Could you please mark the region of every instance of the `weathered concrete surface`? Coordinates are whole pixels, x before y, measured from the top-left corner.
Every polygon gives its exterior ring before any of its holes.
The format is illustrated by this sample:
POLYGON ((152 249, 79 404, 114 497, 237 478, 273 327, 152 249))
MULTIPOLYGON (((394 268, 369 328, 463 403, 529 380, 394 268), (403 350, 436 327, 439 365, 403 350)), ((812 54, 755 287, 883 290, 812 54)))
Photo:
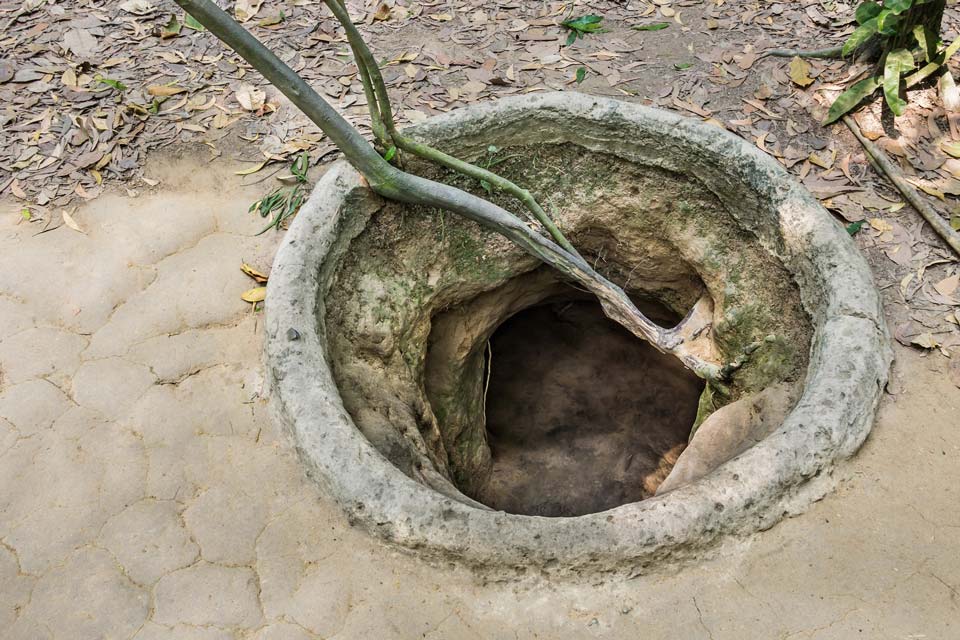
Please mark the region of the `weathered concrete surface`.
MULTIPOLYGON (((362 245, 360 230, 375 207, 358 172, 342 162, 331 168, 294 221, 274 262, 266 329, 266 353, 280 418, 294 436, 308 470, 325 484, 352 519, 383 538, 411 548, 438 561, 464 561, 502 574, 533 567, 559 573, 594 572, 633 574, 664 562, 703 556, 719 537, 762 530, 820 498, 830 489, 833 464, 855 452, 870 431, 892 358, 878 291, 868 267, 848 235, 782 167, 751 144, 715 126, 660 110, 584 94, 556 92, 507 98, 461 109, 427 120, 412 131, 426 139, 457 147, 465 159, 481 157, 486 146, 556 144, 614 156, 607 163, 623 162, 666 173, 664 184, 680 176, 696 184, 676 193, 651 191, 649 200, 677 198, 701 188, 713 195, 721 207, 690 207, 690 223, 704 232, 664 238, 701 276, 714 302, 713 335, 731 318, 750 315, 751 305, 781 317, 789 311, 775 308, 770 299, 800 300, 814 330, 801 398, 774 432, 699 480, 650 499, 572 518, 539 518, 481 508, 450 485, 437 482, 423 470, 442 469, 443 457, 409 463, 414 450, 424 450, 435 422, 409 418, 423 413, 416 376, 426 349, 430 310, 465 302, 469 291, 489 291, 524 270, 504 267, 506 260, 473 258, 460 270, 439 259, 435 266, 401 261, 395 270, 371 261, 376 253, 401 254, 405 244, 362 245), (795 282, 798 289, 769 292, 759 283, 743 284, 742 305, 721 303, 743 272, 779 283, 795 282), (367 415, 374 412, 394 438, 389 447, 374 443, 367 415), (754 240, 745 246, 723 243, 708 231, 719 227, 754 240), (760 247, 767 261, 736 266, 739 257, 760 247), (431 272, 441 273, 450 280, 430 286, 431 272), (498 275, 476 276, 480 263, 498 275), (392 271, 416 277, 394 281, 392 271), (361 295, 337 297, 340 290, 361 295), (338 323, 336 311, 350 319, 338 323), (380 360, 363 353, 380 352, 380 360)), ((771 334, 773 343, 807 344, 805 338, 767 317, 757 315, 742 324, 754 330, 727 359, 737 358, 745 345, 771 334)), ((639 206, 634 202, 599 228, 612 235, 639 206)), ((746 378, 765 361, 761 348, 738 373, 746 378)), ((762 386, 786 380, 784 374, 762 377, 762 386)), ((631 246, 627 253, 643 255, 644 243, 631 246)), ((483 387, 474 375, 474 398, 479 398, 483 387)), ((665 217, 674 221, 685 214, 674 211, 665 217)), ((589 211, 590 201, 573 207, 589 211)), ((496 241, 484 246, 493 254, 496 241)), ((603 184, 590 189, 603 194, 603 184)))
POLYGON ((138 640, 466 639, 601 638, 700 639, 952 638, 960 634, 960 516, 956 508, 960 483, 960 395, 945 376, 942 358, 898 350, 901 394, 885 398, 878 423, 860 454, 840 469, 842 487, 809 510, 675 575, 652 575, 624 582, 545 584, 532 575, 522 584, 479 584, 464 569, 427 567, 352 529, 316 484, 305 478, 289 443, 275 431, 260 394, 260 321, 237 296, 250 283, 238 270, 240 259, 267 266, 276 237, 247 238, 260 227, 245 211, 260 189, 223 191, 237 180, 219 168, 186 160, 178 169, 152 167, 150 175, 164 180, 157 195, 101 198, 76 213, 88 236, 66 228, 34 237, 10 202, 0 204, 0 553, 0 636, 6 639, 134 638, 138 640), (35 328, 44 339, 33 342, 7 338, 35 328), (87 352, 95 341, 109 356, 87 352))

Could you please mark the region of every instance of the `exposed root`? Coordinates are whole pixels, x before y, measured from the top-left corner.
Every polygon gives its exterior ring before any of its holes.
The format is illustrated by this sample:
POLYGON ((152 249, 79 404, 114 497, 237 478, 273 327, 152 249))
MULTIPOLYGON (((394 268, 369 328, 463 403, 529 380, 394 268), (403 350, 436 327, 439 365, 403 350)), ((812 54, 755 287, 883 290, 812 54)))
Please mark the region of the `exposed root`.
POLYGON ((843 59, 842 46, 833 47, 816 50, 790 49, 777 49, 767 50, 761 53, 760 58, 769 57, 787 57, 791 58, 795 57, 817 59, 843 59))
POLYGON ((368 84, 378 111, 371 111, 372 117, 379 117, 387 135, 398 144, 450 168, 474 177, 481 176, 521 199, 550 232, 552 240, 531 229, 520 218, 490 202, 454 187, 407 173, 390 164, 335 110, 298 75, 227 14, 209 0, 175 0, 178 4, 267 78, 329 136, 377 194, 392 200, 447 210, 479 223, 514 242, 530 254, 553 267, 597 296, 608 316, 660 351, 674 356, 700 377, 716 381, 720 376, 720 366, 695 353, 690 336, 701 336, 705 305, 698 303, 685 322, 671 330, 663 329, 644 316, 621 288, 598 273, 577 253, 527 191, 496 175, 403 137, 396 130, 386 89, 375 59, 363 41, 340 0, 325 0, 328 7, 345 28, 358 64, 366 68, 361 77, 368 84))
POLYGON ((844 116, 843 121, 861 144, 878 169, 884 174, 903 196, 918 212, 933 229, 951 248, 956 254, 960 256, 960 235, 951 228, 947 221, 942 218, 937 211, 932 208, 903 176, 878 146, 863 135, 859 127, 851 116, 844 116))

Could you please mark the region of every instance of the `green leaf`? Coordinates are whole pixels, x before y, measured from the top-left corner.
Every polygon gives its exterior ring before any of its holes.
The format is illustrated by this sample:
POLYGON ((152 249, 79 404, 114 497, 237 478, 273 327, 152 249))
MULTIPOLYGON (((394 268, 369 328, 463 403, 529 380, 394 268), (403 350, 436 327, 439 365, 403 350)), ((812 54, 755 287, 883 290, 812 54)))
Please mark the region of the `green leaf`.
POLYGON ((291 165, 291 173, 297 178, 298 182, 306 182, 307 177, 306 175, 309 168, 309 154, 304 150, 291 165))
POLYGON ((862 228, 865 222, 861 220, 850 224, 845 227, 847 232, 851 236, 856 235, 862 228))
POLYGON ((857 23, 861 25, 878 15, 882 9, 881 5, 871 0, 867 0, 858 7, 856 11, 855 16, 857 23))
POLYGON ((384 159, 388 162, 393 159, 395 155, 397 150, 396 146, 390 146, 387 150, 384 155, 384 159))
POLYGON ((913 56, 907 49, 898 49, 888 53, 884 67, 883 88, 886 101, 893 113, 898 116, 903 115, 907 103, 899 96, 901 75, 913 68, 913 56))
POLYGON ((875 91, 882 84, 880 76, 878 76, 864 79, 854 84, 836 99, 828 111, 827 116, 823 123, 825 125, 831 124, 853 109, 865 98, 875 91))
POLYGON ((581 66, 582 67, 577 68, 575 78, 577 84, 582 83, 585 78, 586 74, 586 68, 581 66))
POLYGON ((181 26, 175 15, 171 15, 170 19, 167 23, 161 30, 161 38, 164 39, 177 36, 181 31, 181 26))
POLYGON ((860 25, 848 38, 842 48, 842 54, 844 57, 848 56, 865 43, 878 32, 877 18, 873 18, 860 25))
POLYGON ((665 29, 669 27, 669 23, 663 22, 654 23, 643 25, 636 25, 629 27, 633 30, 642 31, 657 31, 665 29))
POLYGON ((206 29, 203 25, 192 16, 188 13, 184 13, 183 26, 192 29, 196 31, 205 31, 206 29))
POLYGON ((929 27, 921 25, 916 25, 913 30, 913 34, 919 46, 924 52, 926 62, 931 62, 935 58, 937 54, 938 36, 929 27))
POLYGON ((603 17, 591 14, 572 19, 565 20, 560 25, 570 30, 566 42, 566 47, 574 43, 577 38, 582 37, 586 34, 590 33, 594 33, 602 31, 601 21, 603 17))
POLYGON ((691 68, 693 65, 693 63, 678 63, 674 64, 674 68, 678 70, 685 70, 691 68))
POLYGON ((98 82, 106 85, 111 87, 116 90, 121 92, 125 92, 128 87, 121 82, 117 80, 115 80, 98 75, 96 75, 94 79, 98 82))
POLYGON ((589 14, 575 19, 570 19, 562 22, 561 25, 570 29, 582 32, 594 32, 599 30, 601 26, 602 17, 593 14, 589 14))
POLYGON ((885 0, 884 7, 893 14, 898 15, 909 9, 914 4, 914 0, 885 0))
POLYGON ((897 15, 890 11, 884 9, 877 17, 877 30, 881 35, 890 36, 895 35, 902 19, 897 15))
POLYGON ((960 216, 956 215, 952 215, 950 220, 950 224, 952 228, 956 231, 960 231, 960 216))

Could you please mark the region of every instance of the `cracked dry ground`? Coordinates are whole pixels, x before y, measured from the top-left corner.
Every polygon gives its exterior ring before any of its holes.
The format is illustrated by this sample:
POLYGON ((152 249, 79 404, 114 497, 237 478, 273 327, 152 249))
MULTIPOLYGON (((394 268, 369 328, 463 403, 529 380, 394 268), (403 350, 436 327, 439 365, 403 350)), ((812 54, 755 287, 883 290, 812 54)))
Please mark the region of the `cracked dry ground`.
POLYGON ((3 639, 97 639, 491 638, 950 638, 960 634, 960 514, 956 508, 960 483, 960 398, 932 359, 898 348, 898 395, 886 397, 875 431, 860 454, 841 470, 840 488, 806 513, 749 539, 729 543, 703 563, 622 582, 549 583, 534 576, 515 584, 485 584, 460 568, 425 566, 351 529, 321 489, 304 477, 291 446, 270 419, 261 358, 261 319, 238 296, 250 283, 238 268, 242 261, 267 268, 279 235, 252 236, 262 222, 245 211, 260 187, 224 189, 236 165, 197 165, 196 154, 155 160, 151 170, 167 187, 137 198, 107 194, 76 213, 83 234, 65 226, 44 234, 18 220, 16 204, 3 202, 0 230, 0 632, 3 639))

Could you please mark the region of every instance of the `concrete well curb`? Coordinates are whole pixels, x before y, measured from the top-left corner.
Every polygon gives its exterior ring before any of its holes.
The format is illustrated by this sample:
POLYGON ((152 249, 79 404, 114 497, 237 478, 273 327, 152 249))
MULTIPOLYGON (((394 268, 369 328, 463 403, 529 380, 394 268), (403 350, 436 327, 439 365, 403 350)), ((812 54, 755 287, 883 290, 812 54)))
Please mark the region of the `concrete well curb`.
POLYGON ((279 418, 292 435, 307 470, 337 501, 352 520, 380 537, 432 557, 492 568, 532 566, 560 571, 632 571, 662 560, 693 556, 726 534, 744 534, 768 528, 788 513, 799 511, 827 490, 829 482, 808 483, 814 477, 824 478, 836 462, 854 453, 869 433, 892 357, 878 293, 867 265, 848 236, 819 204, 774 161, 752 145, 715 126, 655 109, 573 93, 551 93, 515 97, 462 109, 429 120, 408 131, 424 140, 483 139, 485 131, 514 127, 529 140, 572 144, 694 176, 712 190, 736 216, 738 224, 752 235, 793 274, 815 330, 807 377, 800 401, 775 433, 698 482, 655 498, 580 517, 556 518, 515 515, 478 508, 435 492, 404 475, 365 439, 344 409, 328 363, 323 322, 324 296, 338 255, 330 254, 343 225, 344 204, 351 191, 364 188, 357 173, 343 161, 330 168, 288 231, 274 264, 268 287, 266 356, 279 418))

